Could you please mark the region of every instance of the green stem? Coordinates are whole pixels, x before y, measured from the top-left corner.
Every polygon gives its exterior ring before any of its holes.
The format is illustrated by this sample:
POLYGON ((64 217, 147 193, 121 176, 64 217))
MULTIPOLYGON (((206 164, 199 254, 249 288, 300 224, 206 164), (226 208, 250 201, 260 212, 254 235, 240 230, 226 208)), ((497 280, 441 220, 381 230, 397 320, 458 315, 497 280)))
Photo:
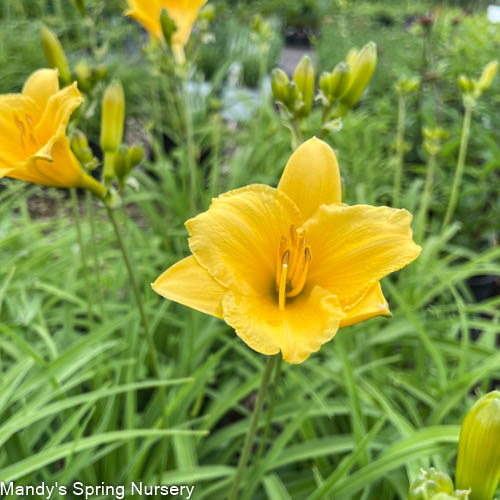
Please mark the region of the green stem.
POLYGON ((420 210, 419 218, 416 233, 416 241, 420 243, 423 241, 424 236, 426 228, 427 220, 427 215, 431 201, 432 197, 432 190, 434 173, 436 156, 435 154, 431 154, 428 160, 425 184, 422 203, 420 210))
POLYGON ((398 109, 398 121, 397 126, 396 149, 396 161, 394 178, 393 197, 393 207, 399 207, 400 201, 401 186, 403 170, 404 150, 405 146, 404 142, 405 130, 405 116, 406 112, 405 107, 405 99, 402 93, 399 94, 398 109))
POLYGON ((95 213, 92 201, 92 197, 89 191, 86 191, 86 199, 87 209, 90 231, 92 252, 94 261, 96 281, 97 296, 101 320, 104 321, 104 303, 103 299, 101 273, 99 262, 99 258, 96 241, 97 243, 96 234, 97 236, 95 221, 95 213))
POLYGON ((144 331, 148 345, 149 353, 154 373, 157 378, 161 380, 161 373, 159 365, 157 353, 154 345, 154 341, 150 331, 148 322, 142 300, 142 298, 128 253, 124 244, 122 236, 113 210, 108 206, 106 206, 107 213, 114 230, 122 255, 125 264, 127 269, 141 319, 144 331))
POLYGON ((84 242, 79 209, 76 189, 70 189, 75 222, 81 257, 81 262, 84 274, 84 277, 87 295, 87 309, 89 328, 90 328, 93 322, 92 305, 92 289, 90 279, 90 275, 84 242))
POLYGON ((182 93, 184 117, 186 149, 188 169, 190 177, 190 189, 191 207, 193 211, 196 211, 197 201, 197 178, 196 163, 192 117, 191 113, 189 95, 187 86, 188 80, 188 73, 186 69, 182 76, 182 93))
POLYGON ((257 464, 264 450, 269 434, 271 428, 277 394, 277 390, 279 383, 281 375, 282 357, 279 357, 275 364, 273 383, 270 390, 269 395, 269 408, 268 406, 266 421, 264 429, 254 461, 257 464))
POLYGON ((450 198, 447 209, 442 226, 442 233, 446 229, 452 218, 458 201, 458 197, 465 164, 468 143, 470 132, 473 103, 465 101, 465 110, 459 154, 450 198))
POLYGON ((292 133, 292 146, 293 150, 296 150, 304 141, 302 131, 300 130, 300 126, 297 120, 298 119, 293 118, 295 119, 290 120, 290 129, 292 133))
POLYGON ((277 356, 269 356, 267 359, 265 368, 263 374, 250 424, 239 460, 233 482, 231 490, 228 497, 229 500, 236 500, 238 496, 241 481, 251 450, 255 437, 258 421, 264 402, 270 377, 277 358, 277 356))

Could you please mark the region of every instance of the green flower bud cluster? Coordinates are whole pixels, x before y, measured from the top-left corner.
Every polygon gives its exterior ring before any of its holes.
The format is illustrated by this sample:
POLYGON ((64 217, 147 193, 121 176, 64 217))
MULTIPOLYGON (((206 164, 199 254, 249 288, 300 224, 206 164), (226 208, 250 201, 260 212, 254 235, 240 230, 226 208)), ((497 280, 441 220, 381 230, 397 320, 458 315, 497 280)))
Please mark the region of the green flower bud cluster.
POLYGON ((408 495, 408 500, 468 500, 468 492, 464 491, 455 491, 453 483, 451 479, 448 475, 433 468, 427 470, 422 470, 420 474, 410 487, 408 495))
POLYGON ((420 83, 419 77, 401 77, 395 86, 397 92, 403 94, 410 94, 417 90, 420 83))
MULTIPOLYGON (((331 72, 323 72, 319 77, 319 89, 317 99, 324 108, 323 119, 323 129, 338 129, 338 123, 345 114, 357 104, 369 83, 372 77, 376 66, 377 55, 376 44, 370 42, 359 51, 351 49, 346 57, 346 61, 338 63, 331 72)), ((276 69, 272 72, 271 79, 272 90, 274 99, 289 118, 298 119, 308 117, 311 111, 316 91, 314 67, 309 57, 304 55, 296 68, 291 82, 288 77, 282 70, 276 69)))
POLYGON ((463 94, 465 99, 466 98, 474 100, 478 99, 486 89, 490 87, 498 71, 498 61, 494 60, 486 65, 481 75, 478 79, 472 79, 463 74, 458 77, 457 83, 463 94))
POLYGON ((133 145, 129 147, 125 145, 121 145, 114 157, 114 172, 119 184, 119 189, 120 191, 124 189, 126 182, 132 170, 141 164, 144 158, 144 149, 142 145, 133 145))
POLYGON ((439 127, 433 128, 425 127, 421 130, 424 138, 424 148, 427 153, 432 156, 436 156, 440 152, 443 141, 449 137, 449 133, 445 130, 439 127))
POLYGON ((284 71, 280 69, 274 69, 271 75, 271 85, 274 99, 288 114, 290 118, 300 118, 307 117, 311 110, 314 97, 315 87, 315 71, 309 56, 304 56, 298 64, 295 69, 292 81, 291 82, 284 71))
POLYGON ((77 158, 87 172, 88 173, 95 169, 98 165, 98 162, 89 146, 88 141, 86 136, 81 130, 76 130, 71 134, 70 141, 71 148, 77 158))

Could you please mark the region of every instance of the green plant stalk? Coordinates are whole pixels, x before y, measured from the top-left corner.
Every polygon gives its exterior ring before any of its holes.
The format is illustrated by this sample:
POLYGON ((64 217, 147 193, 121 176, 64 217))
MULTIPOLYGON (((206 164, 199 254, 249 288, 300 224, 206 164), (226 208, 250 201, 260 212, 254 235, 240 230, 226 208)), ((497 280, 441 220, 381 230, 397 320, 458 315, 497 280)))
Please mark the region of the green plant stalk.
POLYGON ((190 197, 191 207, 193 211, 196 211, 197 203, 197 177, 195 151, 193 125, 188 91, 187 87, 188 79, 188 75, 187 71, 184 71, 182 77, 182 98, 184 114, 185 137, 187 161, 188 169, 190 177, 190 197))
POLYGON ((400 197, 403 169, 404 152, 405 122, 406 111, 405 102, 405 98, 403 94, 399 92, 398 109, 398 121, 397 126, 396 149, 396 161, 394 177, 393 196, 393 207, 399 207, 400 201, 400 197))
POLYGON ((292 135, 292 146, 293 150, 295 150, 304 142, 303 135, 298 121, 295 117, 289 121, 289 127, 291 131, 292 135))
POLYGON ((425 184, 422 203, 420 211, 418 224, 416 234, 416 242, 422 242, 424 237, 425 232, 427 223, 427 215, 431 201, 432 197, 433 180, 436 160, 436 154, 430 154, 428 161, 427 167, 425 184))
POLYGON ((458 200, 459 191, 464 169, 468 143, 470 134, 471 121, 473 106, 473 102, 469 102, 465 101, 465 111, 460 146, 458 159, 451 194, 445 216, 443 222, 441 232, 443 233, 450 222, 453 216, 458 200))
POLYGON ((107 213, 114 230, 121 253, 129 275, 142 323, 148 346, 150 359, 152 364, 153 372, 158 379, 161 379, 161 373, 159 365, 158 356, 154 345, 154 341, 150 331, 148 322, 142 300, 141 294, 136 280, 134 271, 117 222, 113 209, 108 206, 106 206, 107 213))
POLYGON ((269 394, 269 406, 267 410, 266 422, 258 448, 254 460, 257 465, 266 445, 269 434, 271 428, 275 405, 277 394, 277 390, 281 377, 282 357, 279 357, 275 365, 273 382, 269 394))
POLYGON ((104 321, 104 304, 102 290, 102 286, 101 271, 99 263, 99 257, 96 242, 96 237, 95 212, 92 203, 92 196, 90 192, 86 190, 86 198, 88 218, 90 231, 92 252, 94 261, 96 282, 97 293, 96 293, 98 301, 101 320, 104 321))
POLYGON ((75 223, 80 250, 82 269, 83 267, 84 277, 87 295, 87 309, 89 328, 90 328, 93 322, 92 292, 93 292, 91 285, 88 263, 84 242, 78 203, 77 193, 75 187, 70 190, 75 223))
POLYGON ((227 500, 237 500, 241 481, 249 456, 255 437, 257 428, 258 420, 261 413, 267 390, 269 380, 275 364, 277 356, 268 356, 263 374, 261 380, 256 402, 252 416, 249 428, 247 433, 234 477, 232 486, 227 500))

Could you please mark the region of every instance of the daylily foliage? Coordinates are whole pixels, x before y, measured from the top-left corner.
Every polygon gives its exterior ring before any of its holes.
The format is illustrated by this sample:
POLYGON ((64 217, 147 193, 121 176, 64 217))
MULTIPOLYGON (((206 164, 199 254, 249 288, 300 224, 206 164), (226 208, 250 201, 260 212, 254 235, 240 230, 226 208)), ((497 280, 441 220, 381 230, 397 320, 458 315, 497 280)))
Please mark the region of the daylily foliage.
POLYGON ((250 347, 263 354, 270 355, 281 352, 285 361, 299 364, 333 337, 338 329, 377 316, 390 314, 379 283, 384 276, 405 266, 418 257, 421 250, 413 241, 410 225, 412 216, 405 210, 364 205, 349 206, 341 203, 341 183, 338 165, 332 149, 323 141, 313 138, 300 146, 291 156, 277 188, 261 185, 252 185, 226 193, 213 200, 209 210, 185 222, 190 234, 189 243, 192 254, 171 267, 153 284, 153 289, 162 296, 225 320, 250 347))

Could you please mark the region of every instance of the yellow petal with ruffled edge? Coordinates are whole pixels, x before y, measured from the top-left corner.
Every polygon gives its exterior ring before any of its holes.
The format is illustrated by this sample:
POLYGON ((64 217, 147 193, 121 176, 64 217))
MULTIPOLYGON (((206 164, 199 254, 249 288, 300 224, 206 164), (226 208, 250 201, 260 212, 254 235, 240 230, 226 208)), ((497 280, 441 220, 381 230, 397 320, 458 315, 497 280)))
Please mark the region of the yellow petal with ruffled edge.
POLYGON ((305 220, 311 217, 322 204, 341 203, 341 181, 338 164, 333 150, 324 142, 316 138, 312 138, 298 147, 289 160, 279 182, 278 189, 284 191, 295 203, 303 215, 305 220))
POLYGON ((245 296, 231 291, 224 297, 223 304, 224 320, 233 327, 240 338, 253 349, 260 353, 270 355, 281 351, 284 360, 290 363, 300 363, 306 360, 312 352, 318 351, 323 344, 332 339, 339 327, 340 321, 344 316, 337 298, 319 287, 304 291, 300 296, 287 302, 287 306, 283 312, 279 310, 276 298, 272 293, 259 296, 245 296))
POLYGON ((412 262, 421 253, 421 248, 413 242, 410 225, 412 217, 410 213, 405 210, 365 205, 352 206, 332 204, 321 206, 315 215, 304 224, 308 243, 311 247, 313 256, 308 277, 308 283, 320 286, 338 297, 344 311, 348 312, 358 305, 368 292, 380 279, 412 262))
POLYGON ((43 144, 47 144, 52 137, 60 135, 65 135, 67 126, 72 113, 83 101, 76 82, 75 83, 63 89, 50 97, 48 101, 42 117, 40 121, 35 128, 35 134, 38 140, 43 144))
POLYGON ((194 256, 189 256, 178 262, 165 271, 152 285, 153 290, 160 295, 164 297, 202 312, 219 318, 223 318, 222 305, 222 300, 228 289, 219 284, 204 268, 200 266, 194 256))
POLYGON ((367 293, 363 299, 354 307, 347 311, 346 317, 341 321, 340 326, 341 328, 361 322, 377 316, 389 316, 390 313, 388 304, 384 296, 379 282, 377 282, 367 293))
POLYGON ((201 265, 222 285, 234 291, 249 295, 264 294, 275 287, 276 257, 282 235, 289 234, 290 224, 300 225, 301 221, 300 213, 294 203, 282 192, 265 185, 251 185, 227 193, 213 200, 209 210, 185 222, 190 234, 189 243, 191 251, 201 265))
MULTIPOLYGON (((45 109, 50 97, 59 91, 58 69, 40 69, 32 74, 25 83, 22 91, 23 95, 30 97, 39 107, 41 114, 45 109)), ((40 115, 36 121, 42 116, 40 115)))

